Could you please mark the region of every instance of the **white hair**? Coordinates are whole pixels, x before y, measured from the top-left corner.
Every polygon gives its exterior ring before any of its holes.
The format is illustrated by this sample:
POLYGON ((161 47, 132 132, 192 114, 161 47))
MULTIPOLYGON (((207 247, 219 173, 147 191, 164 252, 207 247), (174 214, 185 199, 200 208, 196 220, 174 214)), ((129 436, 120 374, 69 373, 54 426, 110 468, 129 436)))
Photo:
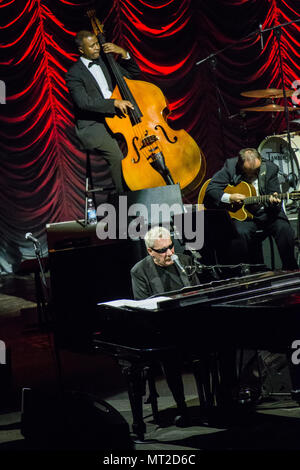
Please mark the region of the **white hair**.
POLYGON ((155 241, 159 238, 168 239, 166 238, 171 238, 171 235, 168 229, 164 227, 156 226, 152 228, 145 234, 144 240, 147 248, 153 248, 155 241))

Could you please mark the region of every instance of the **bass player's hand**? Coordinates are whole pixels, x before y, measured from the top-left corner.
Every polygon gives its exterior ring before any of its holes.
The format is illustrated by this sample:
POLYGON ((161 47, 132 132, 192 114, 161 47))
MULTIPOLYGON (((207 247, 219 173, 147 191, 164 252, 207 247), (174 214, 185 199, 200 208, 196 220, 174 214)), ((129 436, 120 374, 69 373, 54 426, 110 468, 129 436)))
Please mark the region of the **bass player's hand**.
POLYGON ((115 44, 107 42, 107 43, 102 44, 102 48, 105 54, 110 53, 120 54, 124 60, 125 59, 126 59, 128 55, 127 51, 121 47, 115 44))
POLYGON ((114 105, 117 110, 121 112, 119 113, 124 116, 124 115, 128 114, 128 108, 132 110, 134 109, 134 107, 130 101, 124 100, 119 100, 115 99, 114 101, 114 105))

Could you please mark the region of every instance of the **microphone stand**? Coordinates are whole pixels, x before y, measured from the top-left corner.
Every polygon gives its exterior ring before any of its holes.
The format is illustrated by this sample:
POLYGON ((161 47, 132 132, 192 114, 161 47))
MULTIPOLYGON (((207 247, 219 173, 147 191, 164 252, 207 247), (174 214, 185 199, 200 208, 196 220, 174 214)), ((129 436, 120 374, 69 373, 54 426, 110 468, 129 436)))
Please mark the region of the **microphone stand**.
MULTIPOLYGON (((175 225, 174 220, 174 215, 172 215, 170 219, 170 226, 171 232, 173 232, 175 238, 177 239, 184 250, 184 251, 189 253, 193 260, 193 262, 196 268, 201 269, 203 265, 202 265, 200 261, 202 257, 198 251, 186 247, 186 241, 183 235, 179 233, 175 225), (175 237, 175 235, 178 235, 178 238, 175 237)), ((187 212, 187 210, 183 205, 183 211, 182 215, 184 220, 184 214, 188 213, 187 212)), ((186 274, 188 278, 190 277, 186 274)))
POLYGON ((260 32, 260 30, 257 30, 251 33, 240 40, 233 43, 211 54, 205 58, 195 63, 197 66, 209 60, 211 65, 211 69, 213 73, 213 80, 216 91, 216 95, 218 106, 218 116, 220 124, 222 144, 225 157, 226 155, 226 148, 224 135, 224 131, 221 102, 223 105, 227 115, 227 119, 232 119, 239 116, 244 119, 244 115, 241 115, 241 113, 233 114, 235 115, 230 115, 229 111, 222 94, 218 84, 216 73, 216 69, 217 61, 216 57, 224 51, 233 47, 233 45, 238 44, 242 40, 247 38, 260 32))
POLYGON ((220 124, 221 136, 223 151, 223 153, 226 157, 227 153, 225 141, 223 121, 222 108, 221 104, 223 103, 224 109, 225 109, 227 114, 227 118, 228 118, 230 114, 226 104, 219 87, 216 73, 217 65, 217 58, 214 56, 209 59, 210 61, 210 67, 212 71, 214 84, 216 93, 217 106, 219 123, 220 124))
MULTIPOLYGON (((187 241, 183 235, 179 233, 175 225, 174 220, 174 215, 170 219, 170 228, 173 233, 175 239, 175 234, 179 235, 178 240, 180 244, 184 249, 184 251, 188 253, 191 257, 193 261, 193 264, 195 268, 195 272, 198 274, 202 274, 208 270, 214 279, 220 279, 220 277, 216 271, 214 266, 207 266, 202 264, 201 261, 202 255, 196 250, 186 246, 187 245, 187 241)), ((181 215, 187 214, 187 210, 183 205, 183 214, 181 215)), ((188 275, 186 272, 187 278, 191 277, 193 274, 188 275)))
MULTIPOLYGON (((42 285, 40 291, 41 296, 42 312, 43 319, 46 320, 46 326, 49 325, 49 318, 47 314, 46 302, 48 306, 50 305, 49 296, 49 292, 42 263, 41 256, 41 247, 39 241, 38 243, 32 240, 34 245, 36 257, 38 261, 39 265, 40 272, 42 280, 42 285), (44 295, 46 291, 46 296, 44 295)), ((59 393, 62 393, 63 388, 62 383, 62 368, 60 356, 59 349, 56 338, 56 332, 54 335, 54 353, 56 361, 58 379, 58 383, 59 393)), ((42 324, 42 320, 40 317, 40 324, 42 324)))
POLYGON ((40 279, 36 282, 36 285, 39 286, 39 291, 41 302, 41 311, 39 314, 39 320, 41 326, 43 324, 43 320, 48 320, 47 316, 47 312, 46 301, 49 305, 48 287, 47 286, 44 269, 42 264, 41 255, 41 250, 40 243, 35 241, 33 241, 35 252, 36 257, 38 261, 40 274, 41 276, 41 282, 40 279), (45 293, 46 291, 47 295, 45 297, 45 293))

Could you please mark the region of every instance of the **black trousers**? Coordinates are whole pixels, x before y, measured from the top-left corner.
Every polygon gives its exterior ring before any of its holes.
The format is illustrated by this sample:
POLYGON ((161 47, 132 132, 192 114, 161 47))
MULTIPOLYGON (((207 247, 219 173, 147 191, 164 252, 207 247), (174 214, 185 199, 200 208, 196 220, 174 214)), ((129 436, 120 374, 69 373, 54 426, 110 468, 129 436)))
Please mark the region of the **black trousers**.
POLYGON ((233 262, 253 264, 253 246, 255 246, 257 236, 256 231, 262 229, 266 235, 272 235, 276 242, 282 263, 282 269, 287 270, 299 269, 295 256, 295 236, 292 227, 287 219, 277 218, 263 223, 253 220, 239 221, 234 219, 234 224, 238 233, 238 237, 236 240, 232 240, 232 252, 233 262))
POLYGON ((115 186, 118 193, 122 193, 124 190, 122 176, 122 167, 121 163, 123 156, 119 146, 116 139, 107 132, 103 135, 100 146, 95 148, 103 157, 109 165, 113 182, 115 186))
POLYGON ((183 380, 181 370, 181 361, 179 356, 175 353, 173 356, 167 357, 160 361, 167 383, 175 401, 179 412, 183 412, 186 408, 183 380))
POLYGON ((88 149, 91 151, 96 150, 106 161, 110 168, 112 179, 118 193, 124 192, 122 173, 122 163, 123 155, 117 141, 112 134, 111 134, 103 123, 95 123, 95 125, 88 126, 82 129, 75 128, 76 133, 84 149, 88 149))

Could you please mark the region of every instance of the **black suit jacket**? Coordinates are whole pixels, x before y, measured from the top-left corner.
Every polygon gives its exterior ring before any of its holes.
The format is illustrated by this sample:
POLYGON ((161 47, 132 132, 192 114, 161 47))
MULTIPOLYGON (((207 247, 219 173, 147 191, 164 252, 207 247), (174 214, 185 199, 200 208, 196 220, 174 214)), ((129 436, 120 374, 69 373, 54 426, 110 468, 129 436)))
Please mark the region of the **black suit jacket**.
MULTIPOLYGON (((165 293, 166 290, 159 275, 159 273, 151 256, 148 256, 136 263, 131 270, 131 279, 134 298, 138 300, 144 299, 153 295, 165 293)), ((198 285, 199 281, 197 276, 195 273, 190 279, 184 274, 178 271, 178 275, 182 282, 183 286, 187 287, 193 285, 198 285)), ((178 257, 181 264, 184 266, 192 265, 193 261, 191 257, 184 254, 178 253, 178 257)))
MULTIPOLYGON (((85 148, 92 148, 101 146, 101 134, 106 131, 105 120, 106 116, 113 116, 117 113, 114 104, 114 99, 105 99, 95 79, 83 62, 79 59, 76 63, 72 65, 66 75, 66 83, 72 98, 74 105, 74 112, 76 123, 75 128, 77 135, 85 148)), ((132 79, 139 77, 140 70, 134 59, 120 59, 116 64, 123 76, 132 79)), ((106 63, 106 58, 99 57, 97 61, 101 68, 112 92, 116 84, 114 78, 110 75, 108 67, 106 63)))
MULTIPOLYGON (((227 159, 222 169, 217 172, 213 177, 207 187, 204 199, 204 203, 205 207, 210 208, 228 209, 228 204, 222 202, 221 199, 227 185, 238 185, 243 179, 242 173, 240 171, 237 164, 239 158, 235 157, 236 158, 227 159)), ((280 184, 278 178, 278 174, 279 168, 273 163, 269 161, 262 161, 258 178, 259 195, 272 194, 275 192, 280 193, 280 184)), ((265 203, 265 212, 257 214, 256 218, 262 222, 270 218, 278 217, 287 219, 281 204, 269 204, 265 203)))

